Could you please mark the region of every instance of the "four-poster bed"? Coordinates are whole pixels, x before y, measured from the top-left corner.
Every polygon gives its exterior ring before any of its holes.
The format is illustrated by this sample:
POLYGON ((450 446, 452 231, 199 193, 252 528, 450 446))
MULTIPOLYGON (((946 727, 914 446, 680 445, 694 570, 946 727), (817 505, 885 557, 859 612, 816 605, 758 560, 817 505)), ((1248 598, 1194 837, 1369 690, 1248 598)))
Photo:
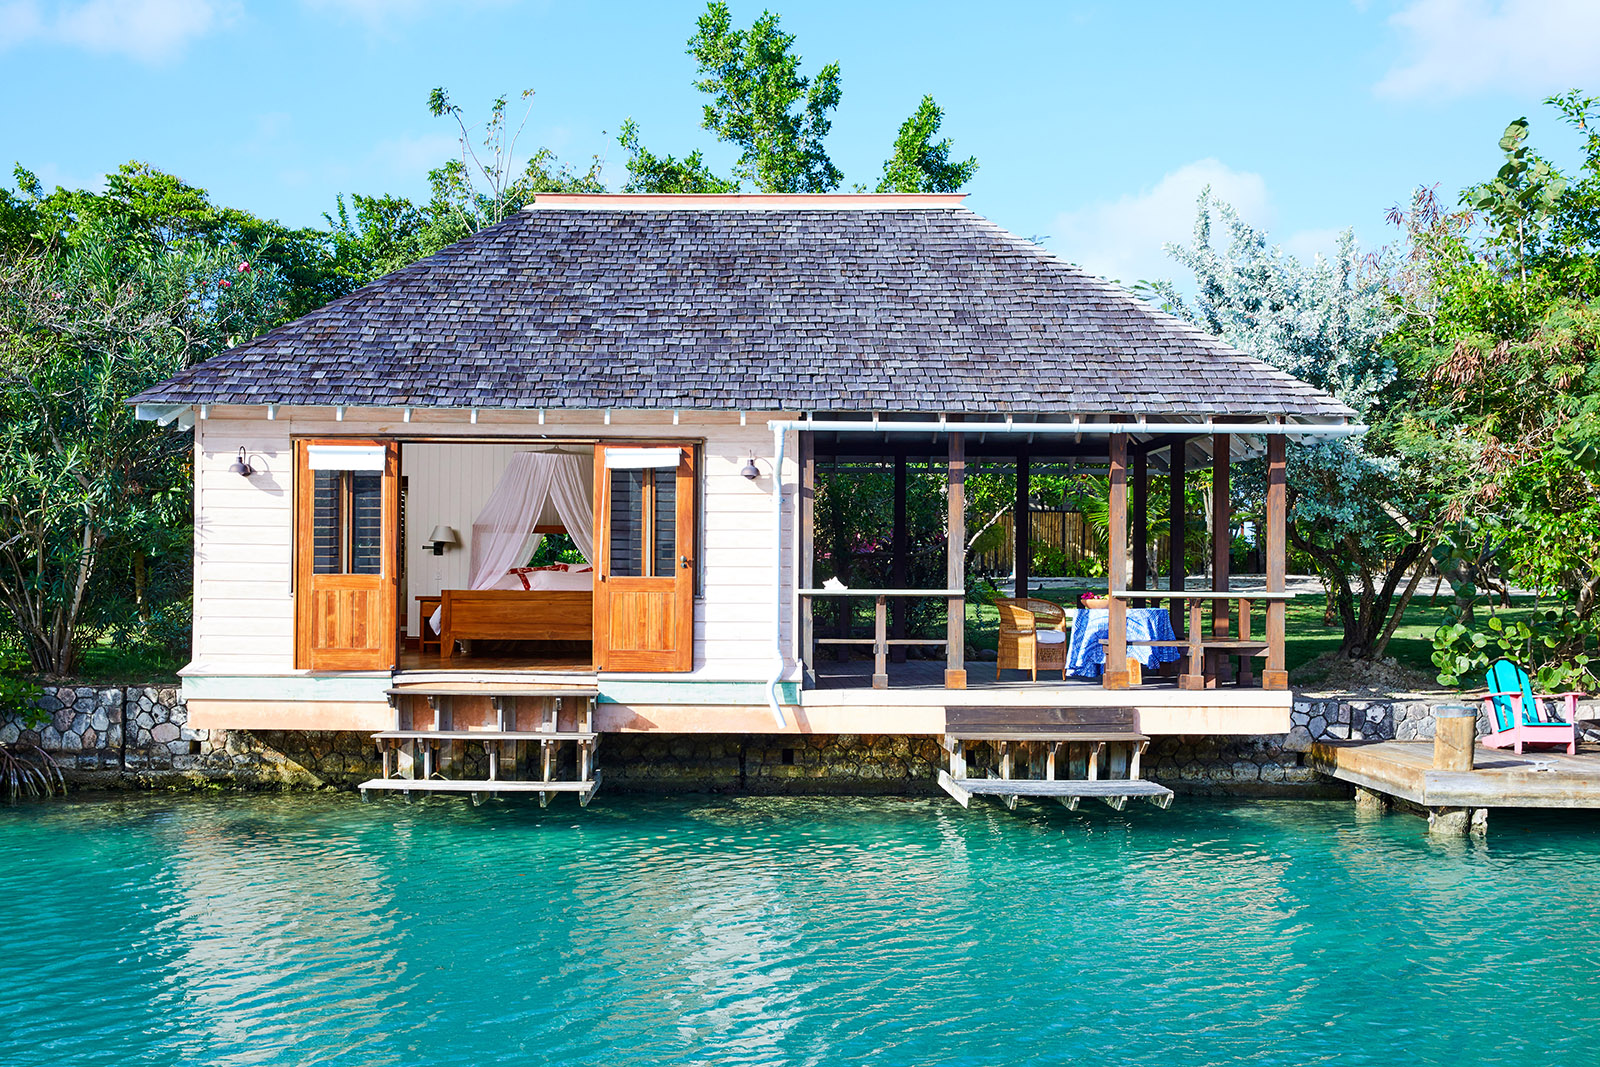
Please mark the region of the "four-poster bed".
POLYGON ((453 658, 457 641, 474 639, 593 642, 593 571, 594 515, 592 487, 583 457, 565 452, 516 452, 472 526, 470 589, 442 589, 433 627, 440 636, 441 660, 453 658), (580 569, 544 570, 520 566, 536 551, 546 532, 557 529, 567 534, 589 565, 580 569), (559 526, 539 523, 548 507, 560 518, 559 526))

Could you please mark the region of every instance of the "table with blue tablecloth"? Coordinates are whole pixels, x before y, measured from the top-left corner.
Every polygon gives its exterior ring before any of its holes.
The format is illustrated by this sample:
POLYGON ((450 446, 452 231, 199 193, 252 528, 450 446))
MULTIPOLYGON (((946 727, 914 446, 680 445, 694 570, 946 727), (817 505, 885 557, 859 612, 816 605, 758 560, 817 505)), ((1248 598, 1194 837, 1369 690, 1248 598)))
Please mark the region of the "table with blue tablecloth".
MULTIPOLYGON (((1076 677, 1098 679, 1103 675, 1107 648, 1102 642, 1109 640, 1109 611, 1105 609, 1082 609, 1077 612, 1068 649, 1066 672, 1076 677)), ((1147 668, 1183 659, 1183 649, 1171 647, 1134 646, 1135 641, 1177 641, 1168 611, 1163 608, 1129 608, 1126 612, 1126 638, 1129 643, 1128 656, 1147 668)))

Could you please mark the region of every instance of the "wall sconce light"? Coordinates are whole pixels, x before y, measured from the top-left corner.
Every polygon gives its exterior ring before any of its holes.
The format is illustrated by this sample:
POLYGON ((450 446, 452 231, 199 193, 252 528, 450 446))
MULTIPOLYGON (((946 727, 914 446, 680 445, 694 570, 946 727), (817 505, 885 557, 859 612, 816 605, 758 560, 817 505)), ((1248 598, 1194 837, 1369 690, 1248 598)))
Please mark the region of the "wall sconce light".
POLYGON ((455 531, 450 527, 443 525, 437 525, 433 530, 429 539, 434 555, 439 556, 443 554, 446 547, 455 546, 459 544, 455 531))
POLYGON ((248 461, 245 448, 240 446, 236 460, 229 466, 229 472, 247 478, 254 474, 255 470, 248 461))
POLYGON ((748 480, 754 481, 760 477, 760 472, 756 465, 755 458, 751 456, 741 471, 742 476, 748 480))

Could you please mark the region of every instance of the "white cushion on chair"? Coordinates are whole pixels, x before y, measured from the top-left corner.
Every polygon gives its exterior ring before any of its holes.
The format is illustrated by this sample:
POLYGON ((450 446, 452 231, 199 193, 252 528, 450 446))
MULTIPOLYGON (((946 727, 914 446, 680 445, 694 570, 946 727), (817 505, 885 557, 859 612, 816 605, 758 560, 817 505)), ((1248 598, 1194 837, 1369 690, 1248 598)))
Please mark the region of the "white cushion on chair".
POLYGON ((1063 632, 1055 630, 1036 630, 1035 636, 1038 643, 1044 645, 1065 644, 1068 636, 1063 632))

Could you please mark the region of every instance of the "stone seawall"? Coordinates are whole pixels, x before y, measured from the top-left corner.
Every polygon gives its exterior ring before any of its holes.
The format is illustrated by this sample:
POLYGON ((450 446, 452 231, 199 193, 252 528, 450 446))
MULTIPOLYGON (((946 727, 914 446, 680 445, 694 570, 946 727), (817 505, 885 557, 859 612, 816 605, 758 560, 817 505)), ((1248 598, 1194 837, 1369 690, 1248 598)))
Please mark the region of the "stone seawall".
MULTIPOLYGON (((180 689, 170 686, 47 686, 39 703, 49 721, 26 730, 13 719, 0 721, 0 742, 24 741, 49 751, 72 780, 85 785, 120 788, 221 786, 264 789, 349 788, 381 772, 375 748, 367 734, 344 732, 214 731, 190 728, 180 689)), ((832 735, 676 735, 614 734, 603 737, 599 755, 607 792, 738 791, 754 793, 935 794, 937 770, 944 761, 936 739, 927 737, 832 735)), ((1144 759, 1145 776, 1183 793, 1202 795, 1318 795, 1342 790, 1304 765, 1313 740, 1431 740, 1436 706, 1464 702, 1436 696, 1365 698, 1301 694, 1294 699, 1289 734, 1254 737, 1156 737, 1144 759)), ((481 748, 467 745, 463 757, 475 773, 483 774, 481 748)), ((1580 718, 1600 719, 1600 701, 1580 704, 1580 718)), ((1585 740, 1600 741, 1600 724, 1592 722, 1580 731, 1585 740)), ((1480 735, 1487 724, 1480 710, 1480 735)))
POLYGON ((55 759, 70 782, 110 788, 184 787, 211 784, 251 788, 348 788, 381 772, 371 739, 362 733, 217 731, 190 728, 183 694, 176 686, 46 686, 38 703, 48 720, 36 727, 24 729, 14 717, 0 718, 0 742, 18 741, 39 746, 55 759))

